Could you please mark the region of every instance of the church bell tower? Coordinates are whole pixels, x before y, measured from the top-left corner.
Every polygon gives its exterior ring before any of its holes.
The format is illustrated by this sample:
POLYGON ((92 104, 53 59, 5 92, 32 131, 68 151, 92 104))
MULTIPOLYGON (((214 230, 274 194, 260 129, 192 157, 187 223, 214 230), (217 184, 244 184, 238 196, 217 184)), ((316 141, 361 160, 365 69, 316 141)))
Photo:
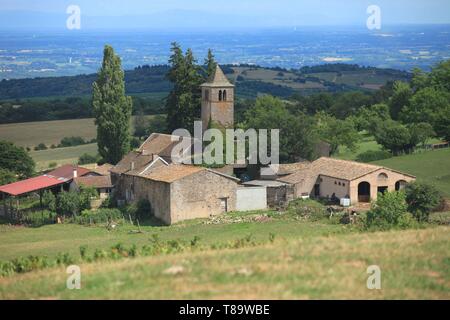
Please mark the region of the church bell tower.
POLYGON ((201 115, 202 117, 203 130, 207 129, 210 123, 213 127, 226 128, 234 128, 234 85, 230 83, 219 66, 218 64, 215 71, 209 78, 206 83, 201 85, 202 95, 201 115))

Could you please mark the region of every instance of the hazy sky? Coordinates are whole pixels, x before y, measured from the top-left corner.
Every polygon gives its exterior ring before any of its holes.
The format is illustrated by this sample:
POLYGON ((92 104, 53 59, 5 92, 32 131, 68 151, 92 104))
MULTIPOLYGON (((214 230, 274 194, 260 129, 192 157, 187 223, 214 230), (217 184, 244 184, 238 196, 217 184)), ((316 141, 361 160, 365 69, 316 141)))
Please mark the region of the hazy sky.
MULTIPOLYGON (((181 11, 189 11, 184 13, 189 20, 191 14, 196 19, 201 16, 199 12, 219 17, 223 15, 224 17, 237 16, 248 19, 248 25, 252 23, 252 18, 256 19, 255 24, 260 25, 262 20, 269 26, 316 25, 364 25, 367 18, 366 8, 370 5, 377 5, 381 8, 383 24, 437 23, 450 23, 450 0, 321 0, 229 0, 225 1, 203 0, 82 0, 42 0, 38 1, 30 0, 0 0, 0 12, 5 14, 9 11, 30 11, 55 14, 64 14, 68 4, 80 5, 82 16, 122 16, 166 14, 170 17, 170 12, 178 12, 177 18, 181 11)), ((216 27, 229 26, 230 22, 225 19, 218 19, 216 27)))

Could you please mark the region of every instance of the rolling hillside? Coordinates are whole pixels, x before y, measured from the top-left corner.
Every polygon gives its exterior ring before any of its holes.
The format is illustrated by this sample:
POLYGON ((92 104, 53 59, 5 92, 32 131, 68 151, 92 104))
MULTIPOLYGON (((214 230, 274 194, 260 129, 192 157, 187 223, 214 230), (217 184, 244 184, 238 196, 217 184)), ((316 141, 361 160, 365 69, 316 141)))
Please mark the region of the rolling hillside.
MULTIPOLYGON (((354 90, 368 90, 377 89, 388 81, 408 79, 410 75, 406 72, 389 69, 381 69, 370 67, 360 67, 356 65, 336 64, 305 68, 298 70, 287 70, 279 68, 265 68, 257 66, 244 65, 238 66, 226 65, 222 68, 229 78, 235 81, 237 88, 237 94, 244 97, 253 97, 262 93, 268 93, 281 96, 288 96, 296 92, 308 94, 319 91, 327 91, 334 92, 354 90)), ((48 77, 29 79, 20 79, 4 80, 0 82, 0 99, 18 99, 44 97, 83 96, 90 95, 92 84, 95 80, 95 74, 61 77, 48 77)), ((170 91, 171 85, 165 77, 169 67, 165 66, 142 66, 125 72, 125 77, 127 94, 158 94, 170 91)))

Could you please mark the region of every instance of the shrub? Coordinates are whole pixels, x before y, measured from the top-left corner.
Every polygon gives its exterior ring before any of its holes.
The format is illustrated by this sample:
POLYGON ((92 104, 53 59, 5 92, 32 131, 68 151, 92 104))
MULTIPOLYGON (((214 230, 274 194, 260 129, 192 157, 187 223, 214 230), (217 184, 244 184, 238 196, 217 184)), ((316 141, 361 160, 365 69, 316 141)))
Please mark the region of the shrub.
POLYGON ((34 150, 37 151, 46 150, 48 149, 46 145, 43 143, 39 143, 38 145, 34 147, 34 150))
POLYGON ((74 263, 74 259, 71 257, 69 253, 58 253, 56 259, 56 264, 58 265, 62 265, 66 266, 70 265, 74 263))
POLYGON ((48 167, 51 168, 51 169, 56 167, 57 166, 57 162, 53 162, 49 163, 48 167))
POLYGON ((95 224, 106 223, 110 221, 117 221, 123 219, 121 211, 117 209, 101 208, 95 211, 87 210, 83 210, 80 216, 74 217, 72 221, 79 224, 91 224, 91 223, 95 224))
POLYGON ((52 211, 44 210, 42 211, 36 211, 28 212, 24 217, 22 222, 33 227, 37 227, 49 224, 51 224, 55 223, 56 219, 56 213, 52 211))
POLYGON ((383 150, 369 150, 367 151, 362 153, 357 156, 356 161, 361 162, 370 162, 387 159, 392 157, 392 155, 390 152, 383 150))
POLYGON ((69 147, 81 145, 86 144, 86 142, 82 137, 76 136, 72 136, 74 137, 64 137, 61 141, 58 147, 69 147))
POLYGON ((138 219, 141 221, 151 218, 153 214, 150 202, 146 199, 142 199, 135 203, 132 204, 126 208, 126 214, 131 216, 132 220, 138 219))
POLYGON ((42 197, 42 203, 45 207, 51 211, 55 211, 56 209, 56 197, 51 191, 47 190, 48 191, 45 191, 42 197))
POLYGON ((418 182, 414 182, 407 185, 405 190, 406 194, 406 201, 408 205, 408 209, 418 221, 428 221, 429 215, 434 209, 438 207, 442 199, 439 190, 435 187, 431 185, 424 183, 418 182))
POLYGON ((94 199, 98 198, 98 194, 97 190, 93 187, 91 187, 81 186, 78 194, 79 200, 79 210, 81 211, 92 208, 91 207, 91 200, 94 199))
POLYGON ((99 157, 97 156, 95 156, 85 153, 79 157, 78 164, 80 165, 84 165, 88 164, 97 163, 99 159, 99 157))
POLYGON ((367 212, 366 223, 366 228, 372 229, 387 230, 394 227, 401 228, 413 227, 413 220, 411 216, 407 211, 407 205, 405 199, 405 194, 402 192, 386 192, 386 193, 378 195, 378 199, 372 204, 371 210, 367 212))
POLYGON ((63 192, 59 193, 56 199, 56 212, 60 215, 77 216, 80 211, 80 199, 78 193, 74 192, 63 192))

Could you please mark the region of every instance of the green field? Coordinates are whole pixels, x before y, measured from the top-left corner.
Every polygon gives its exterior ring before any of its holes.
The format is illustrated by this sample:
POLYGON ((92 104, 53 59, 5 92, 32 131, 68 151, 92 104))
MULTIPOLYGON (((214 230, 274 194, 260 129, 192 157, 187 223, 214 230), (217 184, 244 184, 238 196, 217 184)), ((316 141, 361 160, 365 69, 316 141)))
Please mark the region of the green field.
MULTIPOLYGON (((448 239, 449 227, 431 227, 419 230, 363 233, 345 225, 308 221, 279 216, 264 222, 244 222, 205 224, 205 220, 198 220, 167 227, 142 227, 144 234, 130 234, 131 226, 120 226, 117 230, 110 232, 101 227, 87 227, 72 225, 53 225, 35 229, 0 225, 0 260, 33 254, 54 256, 58 252, 64 251, 76 255, 80 245, 87 245, 90 253, 96 248, 108 248, 119 241, 125 244, 148 244, 152 234, 157 233, 162 240, 175 239, 189 240, 198 235, 202 245, 223 243, 252 234, 257 243, 253 246, 236 249, 191 249, 185 252, 166 255, 92 263, 76 262, 81 266, 82 280, 82 290, 65 289, 67 275, 64 268, 56 268, 0 278, 0 299, 247 299, 450 299, 450 267, 448 239), (366 270, 369 265, 379 265, 382 272, 382 290, 368 290, 366 286, 367 276, 366 270), (274 243, 267 241, 270 233, 276 234, 274 243), (173 267, 181 271, 175 275, 167 272, 173 267)), ((235 214, 235 220, 243 217, 235 214)))
POLYGON ((55 163, 59 166, 65 164, 76 164, 80 156, 85 153, 95 156, 98 152, 97 144, 95 143, 93 144, 89 144, 72 147, 61 148, 51 149, 39 151, 31 151, 30 154, 36 163, 36 170, 42 170, 47 169, 51 163, 55 163))
POLYGON ((32 148, 40 143, 44 143, 49 147, 53 144, 58 145, 63 137, 79 136, 85 139, 90 140, 96 137, 96 128, 94 124, 94 119, 77 119, 75 120, 41 121, 37 122, 18 123, 10 124, 4 124, 0 125, 0 136, 2 140, 10 141, 19 146, 32 148))
MULTIPOLYGON (((40 143, 43 143, 49 147, 53 144, 58 145, 63 137, 79 136, 86 140, 93 140, 96 136, 96 128, 94 123, 94 119, 77 119, 73 120, 46 121, 8 124, 0 125, 0 139, 12 142, 18 146, 29 147, 31 150, 40 143)), ((30 151, 30 154, 37 164, 37 170, 47 169, 50 163, 57 163, 57 165, 68 164, 74 164, 82 154, 86 153, 94 156, 98 153, 96 144, 89 144, 73 147, 50 149, 38 151, 30 151)))
POLYGON ((416 176, 420 180, 435 185, 446 197, 450 197, 450 148, 432 151, 425 151, 421 153, 417 153, 410 155, 401 156, 374 162, 376 164, 408 173, 416 176))

